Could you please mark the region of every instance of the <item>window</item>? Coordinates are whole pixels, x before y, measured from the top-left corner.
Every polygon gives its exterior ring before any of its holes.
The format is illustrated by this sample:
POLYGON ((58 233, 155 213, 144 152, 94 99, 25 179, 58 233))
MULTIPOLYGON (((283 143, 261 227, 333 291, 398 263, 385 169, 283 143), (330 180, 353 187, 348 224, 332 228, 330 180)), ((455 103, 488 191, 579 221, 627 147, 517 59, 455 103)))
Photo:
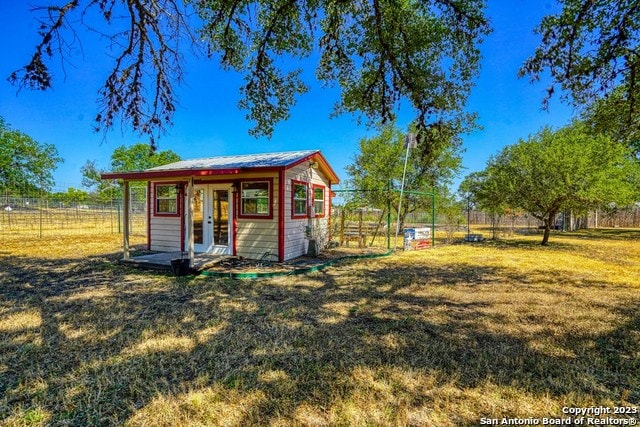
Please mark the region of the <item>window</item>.
POLYGON ((270 182, 266 181, 260 181, 256 182, 241 182, 241 215, 244 216, 271 217, 270 188, 270 182))
POLYGON ((314 212, 316 217, 323 217, 325 214, 325 187, 316 185, 313 185, 313 200, 314 212))
POLYGON ((299 181, 292 181, 292 218, 303 218, 307 216, 307 207, 308 199, 307 195, 308 187, 307 183, 299 181))
POLYGON ((176 184, 156 184, 155 189, 155 215, 166 215, 175 216, 179 215, 178 206, 178 191, 176 188, 176 184))

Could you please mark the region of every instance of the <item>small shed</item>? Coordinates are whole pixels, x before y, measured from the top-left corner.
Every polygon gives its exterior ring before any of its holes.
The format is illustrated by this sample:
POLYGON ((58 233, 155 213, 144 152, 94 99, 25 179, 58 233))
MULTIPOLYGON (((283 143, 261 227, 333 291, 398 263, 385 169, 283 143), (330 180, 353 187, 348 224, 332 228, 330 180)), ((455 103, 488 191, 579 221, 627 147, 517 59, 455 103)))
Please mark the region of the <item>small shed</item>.
MULTIPOLYGON (((123 211, 128 214, 129 186, 130 181, 145 181, 147 185, 148 220, 147 245, 149 250, 164 252, 187 252, 191 260, 196 253, 223 254, 255 259, 269 258, 284 261, 306 254, 310 236, 321 242, 329 238, 332 186, 340 180, 319 150, 285 152, 213 157, 181 161, 141 171, 102 173, 102 179, 118 179, 123 181, 123 211)), ((129 259, 129 240, 128 219, 124 219, 123 248, 124 258, 129 259)))

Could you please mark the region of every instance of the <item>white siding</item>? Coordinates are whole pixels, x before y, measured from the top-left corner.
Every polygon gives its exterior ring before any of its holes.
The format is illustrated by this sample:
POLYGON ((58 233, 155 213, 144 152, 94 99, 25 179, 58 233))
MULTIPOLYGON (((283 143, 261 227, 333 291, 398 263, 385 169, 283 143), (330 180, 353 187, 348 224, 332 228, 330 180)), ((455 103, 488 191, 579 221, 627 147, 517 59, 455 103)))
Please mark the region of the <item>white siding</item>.
MULTIPOLYGON (((308 162, 304 163, 285 171, 284 194, 284 259, 288 260, 306 254, 308 243, 305 234, 305 229, 312 221, 322 244, 327 228, 329 205, 329 183, 317 169, 309 169, 308 162), (309 198, 314 184, 325 186, 325 217, 312 219, 308 218, 298 219, 291 219, 291 179, 310 183, 309 198)), ((254 259, 259 259, 267 252, 273 254, 272 260, 277 258, 279 241, 278 234, 279 208, 278 204, 279 180, 278 173, 251 172, 232 176, 222 176, 200 181, 204 183, 215 183, 217 179, 229 181, 231 179, 256 179, 273 178, 272 200, 273 218, 269 219, 237 218, 236 250, 238 256, 254 259)), ((151 187, 150 247, 153 251, 180 251, 181 222, 179 217, 156 217, 153 212, 155 200, 153 181, 151 187)), ((173 182, 180 180, 175 178, 173 182)))
MULTIPOLYGON (((279 189, 278 174, 267 174, 263 173, 249 173, 236 176, 240 179, 254 179, 258 180, 268 178, 273 179, 272 184, 272 210, 273 218, 269 219, 237 218, 236 250, 238 256, 253 259, 259 259, 267 252, 274 255, 269 260, 277 260, 278 254, 278 193, 279 189)), ((242 206, 237 206, 239 212, 242 206)))
POLYGON ((285 178, 285 194, 284 203, 285 207, 284 211, 285 221, 285 260, 301 256, 306 254, 308 246, 308 241, 305 234, 307 226, 313 225, 319 238, 321 247, 326 241, 328 219, 329 195, 329 184, 325 177, 316 169, 311 169, 306 161, 286 171, 285 178), (301 181, 309 183, 308 197, 312 198, 312 184, 321 185, 325 187, 325 217, 321 218, 312 218, 292 219, 291 193, 292 189, 291 180, 301 181))
POLYGON ((154 251, 180 251, 180 237, 181 233, 180 228, 180 218, 178 217, 164 218, 158 217, 151 216, 151 242, 150 249, 154 251))
POLYGON ((278 236, 277 211, 273 220, 256 220, 252 219, 238 220, 238 229, 236 237, 236 241, 237 255, 252 259, 259 259, 267 252, 275 256, 267 258, 272 261, 277 260, 278 252, 278 236))
POLYGON ((181 219, 179 216, 175 217, 155 216, 155 184, 152 182, 149 193, 150 201, 150 249, 154 251, 179 251, 181 247, 180 245, 181 227, 181 219))

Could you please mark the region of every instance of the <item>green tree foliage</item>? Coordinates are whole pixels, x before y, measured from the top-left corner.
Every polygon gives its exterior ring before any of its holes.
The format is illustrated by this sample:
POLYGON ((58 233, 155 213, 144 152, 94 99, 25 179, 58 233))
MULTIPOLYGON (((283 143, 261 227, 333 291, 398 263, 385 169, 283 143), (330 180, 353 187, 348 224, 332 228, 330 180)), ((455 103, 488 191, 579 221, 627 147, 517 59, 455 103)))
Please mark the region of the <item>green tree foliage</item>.
POLYGON ((106 172, 97 166, 96 161, 89 160, 81 167, 82 181, 82 186, 90 190, 97 200, 103 203, 119 198, 120 194, 119 187, 115 181, 101 179, 101 173, 106 172))
MULTIPOLYGON (((110 171, 116 172, 135 171, 141 171, 154 167, 176 162, 181 160, 180 156, 171 150, 167 150, 159 151, 151 150, 149 146, 143 143, 138 143, 129 147, 123 146, 117 147, 111 155, 110 167, 110 171)), ((119 196, 120 192, 118 187, 114 182, 101 179, 101 174, 107 171, 99 168, 94 161, 88 160, 81 169, 83 186, 90 189, 96 193, 101 200, 111 200, 119 196)))
POLYGON ((46 14, 39 31, 41 39, 30 62, 10 75, 10 81, 20 86, 44 90, 51 87, 53 78, 48 63, 54 55, 69 55, 72 44, 69 40, 82 34, 77 27, 84 25, 110 39, 114 65, 100 93, 102 109, 96 118, 97 129, 110 129, 118 117, 140 133, 153 136, 171 122, 176 106, 174 83, 182 82, 184 46, 203 46, 208 56, 217 58, 223 68, 236 70, 245 76, 240 106, 248 111, 247 118, 255 123, 252 134, 270 136, 276 123, 286 118, 297 96, 308 89, 302 78, 302 59, 318 56, 316 77, 326 85, 338 85, 342 93, 335 112, 360 112, 373 123, 391 120, 401 99, 413 106, 419 128, 425 128, 439 120, 452 121, 467 119, 461 113, 479 67, 480 55, 478 46, 490 29, 484 14, 484 0, 377 0, 359 1, 305 0, 234 1, 222 0, 193 1, 163 0, 148 2, 136 0, 106 1, 68 0, 62 6, 54 5, 36 8, 46 14), (90 11, 98 12, 104 23, 76 18, 87 16, 90 11))
POLYGON ((440 186, 436 200, 438 223, 443 225, 445 231, 447 244, 453 242, 455 233, 466 223, 466 219, 463 214, 463 212, 467 207, 466 201, 460 200, 457 198, 455 194, 452 194, 448 187, 440 186))
POLYGON ((90 194, 83 190, 69 187, 66 192, 59 192, 51 194, 51 198, 57 201, 65 203, 76 207, 80 204, 86 203, 91 200, 90 194))
POLYGON ((606 134, 613 140, 618 142, 632 150, 633 154, 640 160, 640 117, 633 101, 628 98, 628 91, 626 87, 620 86, 613 90, 608 96, 598 100, 591 104, 583 113, 583 120, 592 127, 593 132, 606 134))
POLYGON ((493 171, 487 168, 486 170, 472 173, 467 176, 461 183, 459 187, 459 193, 463 198, 467 199, 468 204, 489 214, 491 221, 493 239, 497 238, 497 227, 502 216, 507 212, 508 206, 506 197, 506 193, 502 189, 498 180, 490 175, 493 171))
POLYGON ((171 150, 156 151, 150 149, 148 145, 142 143, 138 143, 129 147, 121 146, 115 149, 111 156, 111 171, 115 172, 134 171, 140 171, 159 166, 179 161, 181 160, 180 156, 171 150))
POLYGON ((495 188, 500 195, 496 202, 503 199, 506 206, 527 212, 544 223, 545 228, 542 244, 547 244, 557 214, 565 209, 579 213, 613 203, 624 205, 632 203, 635 195, 634 181, 637 176, 637 163, 632 160, 628 150, 605 136, 592 134, 586 124, 575 122, 568 126, 555 131, 547 127, 525 140, 520 140, 517 144, 505 147, 499 154, 491 159, 482 175, 485 187, 495 188))
POLYGON ((583 0, 559 0, 562 8, 558 14, 545 16, 536 31, 543 37, 541 43, 531 58, 526 61, 520 71, 520 75, 530 74, 533 80, 538 80, 542 72, 549 71, 554 82, 547 90, 546 102, 551 97, 557 83, 577 105, 587 105, 621 85, 626 93, 624 97, 632 111, 637 111, 637 103, 640 98, 640 45, 640 3, 636 0, 587 1, 583 0))
MULTIPOLYGON (((354 163, 345 167, 349 176, 348 185, 355 189, 366 190, 357 193, 360 198, 352 202, 384 209, 387 205, 388 197, 391 197, 392 208, 397 214, 399 206, 399 193, 386 191, 389 181, 393 190, 400 190, 406 152, 404 145, 405 134, 392 123, 381 127, 378 135, 370 138, 363 138, 359 144, 359 153, 355 156, 354 163)), ((448 133, 442 135, 443 141, 438 141, 433 132, 429 137, 438 151, 425 154, 425 137, 419 138, 418 148, 410 150, 405 181, 405 190, 429 192, 449 184, 462 166, 458 148, 459 142, 451 140, 448 133)), ((402 225, 407 214, 422 209, 431 209, 431 197, 407 194, 403 200, 400 221, 402 225)))
POLYGON ((63 161, 54 145, 39 143, 29 136, 17 130, 11 129, 0 116, 0 185, 5 191, 37 189, 48 190, 54 185, 53 172, 59 163, 63 161))

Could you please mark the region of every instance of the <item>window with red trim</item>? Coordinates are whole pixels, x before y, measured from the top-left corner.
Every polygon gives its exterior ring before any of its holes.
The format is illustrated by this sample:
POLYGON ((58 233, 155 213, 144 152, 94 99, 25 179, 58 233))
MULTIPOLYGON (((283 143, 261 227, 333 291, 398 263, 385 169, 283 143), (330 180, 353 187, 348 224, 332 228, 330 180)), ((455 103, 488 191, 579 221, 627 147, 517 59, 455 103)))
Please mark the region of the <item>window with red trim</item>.
POLYGON ((269 181, 246 181, 241 183, 241 196, 240 205, 241 203, 240 214, 241 217, 271 217, 271 182, 269 181))
POLYGON ((292 180, 291 188, 292 194, 292 218, 307 218, 308 192, 308 184, 305 182, 292 180))
POLYGON ((154 213, 158 216, 179 216, 179 193, 175 183, 170 184, 155 184, 155 196, 154 213))
POLYGON ((325 217, 325 187, 320 185, 313 185, 313 195, 312 193, 313 200, 314 212, 316 217, 325 217))

